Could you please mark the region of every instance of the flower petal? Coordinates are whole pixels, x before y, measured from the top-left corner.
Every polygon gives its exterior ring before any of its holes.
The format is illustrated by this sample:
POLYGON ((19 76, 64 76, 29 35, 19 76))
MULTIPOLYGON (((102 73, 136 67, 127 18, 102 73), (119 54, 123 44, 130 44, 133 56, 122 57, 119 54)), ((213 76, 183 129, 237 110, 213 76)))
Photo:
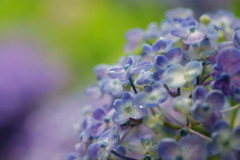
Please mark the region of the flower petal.
POLYGON ((181 155, 181 151, 179 146, 176 142, 171 139, 166 138, 161 140, 159 145, 158 146, 158 154, 162 159, 167 160, 175 160, 177 156, 181 155))
POLYGON ((204 141, 198 137, 193 135, 189 135, 182 137, 178 142, 179 146, 181 146, 182 152, 182 154, 184 158, 184 160, 205 160, 207 157, 204 141))
POLYGON ((88 148, 88 152, 87 150, 88 153, 88 156, 92 159, 96 159, 98 156, 102 148, 101 148, 99 143, 95 143, 91 144, 88 148))
POLYGON ((192 100, 190 98, 186 98, 181 96, 179 96, 175 98, 173 102, 173 105, 174 109, 185 114, 188 114, 190 110, 190 108, 192 104, 192 100))
POLYGON ((169 61, 167 57, 163 55, 159 55, 155 57, 155 64, 157 68, 165 70, 167 67, 169 63, 169 61))
POLYGON ((205 29, 200 29, 192 33, 185 39, 182 41, 186 44, 195 44, 200 42, 204 39, 207 34, 207 30, 205 29))
POLYGON ((99 122, 101 123, 96 123, 91 126, 91 133, 90 131, 91 136, 96 137, 100 136, 106 129, 107 128, 105 124, 106 123, 99 122))
POLYGON ((139 71, 147 71, 151 69, 152 67, 152 66, 151 62, 142 62, 138 63, 133 69, 132 67, 132 73, 138 74, 139 73, 141 72, 139 71))
POLYGON ((110 68, 107 73, 107 75, 111 78, 115 79, 116 78, 122 77, 125 73, 124 69, 120 66, 118 66, 116 67, 110 68))
POLYGON ((171 66, 167 69, 166 74, 166 78, 164 80, 164 84, 165 82, 168 86, 168 87, 172 88, 176 88, 176 89, 185 85, 186 84, 186 80, 184 74, 184 68, 179 64, 175 64, 171 66))
POLYGON ((192 81, 199 76, 202 72, 202 68, 203 68, 201 63, 197 61, 193 61, 189 62, 186 64, 184 68, 185 72, 186 79, 189 81, 192 81))
POLYGON ((155 53, 165 49, 167 45, 166 44, 163 40, 160 39, 158 40, 153 44, 152 49, 153 53, 155 53))
POLYGON ((211 108, 211 109, 215 110, 219 110, 223 108, 225 104, 225 99, 223 94, 217 91, 212 91, 208 93, 206 97, 206 101, 209 105, 211 108))
POLYGON ((240 49, 240 31, 236 31, 238 32, 235 32, 233 39, 234 44, 236 48, 240 49))
POLYGON ((235 70, 239 70, 240 56, 240 51, 238 49, 234 48, 226 48, 222 50, 221 50, 217 57, 217 63, 221 66, 223 67, 223 71, 228 73, 230 72, 234 72, 235 70))
POLYGON ((235 128, 233 132, 234 133, 233 137, 233 141, 231 147, 232 145, 232 148, 239 151, 240 149, 240 126, 239 126, 235 128))
POLYGON ((179 63, 182 59, 182 53, 181 48, 177 47, 175 47, 171 49, 166 53, 166 56, 170 62, 170 64, 174 64, 179 63))
POLYGON ((95 120, 102 121, 106 115, 106 111, 102 108, 96 108, 93 112, 93 117, 95 120))
POLYGON ((187 29, 181 28, 176 28, 174 29, 173 29, 170 31, 171 35, 175 36, 176 37, 184 38, 188 37, 190 33, 187 29))
POLYGON ((128 114, 121 112, 116 111, 116 113, 115 111, 112 117, 113 122, 115 122, 117 124, 122 124, 126 123, 129 119, 130 118, 128 114))
POLYGON ((194 90, 192 94, 192 97, 195 102, 197 100, 204 101, 207 93, 208 93, 207 89, 203 86, 197 86, 194 90))
POLYGON ((142 50, 147 53, 151 53, 152 51, 152 46, 151 46, 148 44, 143 44, 142 46, 142 50))
POLYGON ((106 149, 110 151, 111 150, 116 147, 119 143, 119 136, 117 127, 113 127, 111 128, 103 133, 102 133, 100 137, 99 137, 97 142, 99 143, 106 142, 107 144, 106 149))
POLYGON ((200 101, 196 101, 192 107, 191 109, 191 113, 195 120, 200 121, 204 121, 211 112, 210 108, 207 106, 205 108, 205 103, 203 103, 200 101))

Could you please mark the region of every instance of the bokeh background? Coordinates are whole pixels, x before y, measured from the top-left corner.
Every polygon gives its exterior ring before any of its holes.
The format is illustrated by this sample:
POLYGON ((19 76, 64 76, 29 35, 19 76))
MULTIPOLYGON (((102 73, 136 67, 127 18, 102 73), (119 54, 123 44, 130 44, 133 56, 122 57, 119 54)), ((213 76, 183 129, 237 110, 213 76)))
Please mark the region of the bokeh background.
POLYGON ((240 16, 240 11, 238 7, 240 4, 240 0, 1 0, 0 3, 0 159, 11 160, 41 160, 46 159, 57 160, 64 159, 68 153, 74 150, 74 144, 77 140, 77 136, 72 129, 74 124, 80 120, 80 114, 84 105, 90 101, 84 97, 83 92, 84 88, 88 85, 94 83, 94 76, 91 69, 97 64, 102 63, 114 63, 124 53, 123 49, 125 41, 124 35, 127 30, 135 27, 146 28, 150 22, 160 22, 164 17, 164 11, 178 7, 188 7, 194 9, 197 16, 205 12, 214 11, 218 9, 230 9, 235 15, 240 16))

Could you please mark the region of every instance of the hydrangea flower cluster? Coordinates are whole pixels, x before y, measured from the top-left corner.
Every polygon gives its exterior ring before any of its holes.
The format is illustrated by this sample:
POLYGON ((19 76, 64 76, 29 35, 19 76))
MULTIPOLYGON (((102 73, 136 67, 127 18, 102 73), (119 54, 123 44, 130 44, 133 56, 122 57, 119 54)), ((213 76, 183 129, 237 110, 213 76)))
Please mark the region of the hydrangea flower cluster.
POLYGON ((94 108, 89 108, 90 111, 82 115, 84 119, 79 128, 80 139, 76 146, 76 153, 69 155, 68 160, 186 160, 240 160, 240 131, 238 111, 240 106, 240 21, 232 13, 225 11, 220 11, 214 14, 208 13, 201 16, 199 20, 194 18, 193 10, 182 8, 177 8, 166 13, 166 19, 159 24, 151 23, 145 31, 137 27, 127 32, 126 37, 127 43, 125 47, 126 55, 120 58, 116 64, 110 65, 97 65, 94 70, 97 78, 97 83, 89 88, 87 93, 97 99, 102 99, 106 94, 110 97, 106 101, 105 105, 94 108))

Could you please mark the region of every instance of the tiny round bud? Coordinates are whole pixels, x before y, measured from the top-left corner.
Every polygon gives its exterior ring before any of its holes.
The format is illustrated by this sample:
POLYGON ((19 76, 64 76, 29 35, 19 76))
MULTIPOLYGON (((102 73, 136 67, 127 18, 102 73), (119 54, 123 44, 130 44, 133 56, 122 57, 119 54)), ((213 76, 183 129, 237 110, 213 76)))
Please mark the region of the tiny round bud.
POLYGON ((208 111, 210 108, 208 104, 206 103, 205 102, 202 106, 202 108, 204 111, 208 111))
POLYGON ((186 128, 184 128, 180 130, 180 134, 182 137, 187 135, 189 132, 186 128))
POLYGON ((207 15, 205 14, 200 17, 200 22, 206 25, 207 25, 211 22, 211 18, 207 15))
POLYGON ((102 142, 100 145, 101 148, 105 148, 107 145, 107 143, 106 142, 102 142))

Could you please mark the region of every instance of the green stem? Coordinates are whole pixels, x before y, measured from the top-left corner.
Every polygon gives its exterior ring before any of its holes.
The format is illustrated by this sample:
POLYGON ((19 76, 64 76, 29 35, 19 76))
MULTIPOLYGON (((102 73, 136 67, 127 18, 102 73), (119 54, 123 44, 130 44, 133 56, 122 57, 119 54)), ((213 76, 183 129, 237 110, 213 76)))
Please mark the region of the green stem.
POLYGON ((233 111, 240 108, 240 104, 236 105, 225 109, 220 111, 222 112, 220 113, 224 113, 229 111, 233 111))
MULTIPOLYGON (((234 109, 232 113, 231 119, 230 120, 230 124, 231 128, 234 128, 236 118, 238 113, 238 109, 234 109)), ((235 104, 235 103, 233 99, 231 97, 230 99, 230 103, 233 108, 235 104)))

